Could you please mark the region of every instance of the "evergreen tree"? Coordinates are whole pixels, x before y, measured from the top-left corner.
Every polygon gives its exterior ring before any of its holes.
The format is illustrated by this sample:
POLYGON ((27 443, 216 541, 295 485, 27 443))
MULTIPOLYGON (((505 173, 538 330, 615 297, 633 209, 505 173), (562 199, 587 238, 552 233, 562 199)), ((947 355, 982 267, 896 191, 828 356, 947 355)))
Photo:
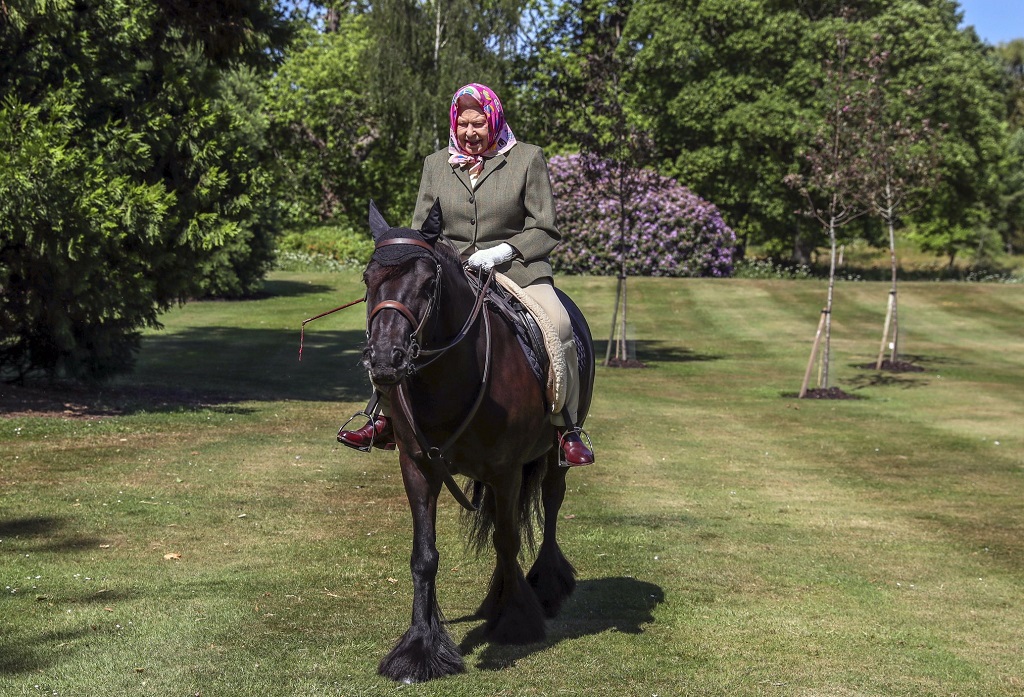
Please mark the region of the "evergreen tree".
MULTIPOLYGON (((222 79, 227 70, 268 66, 289 33, 270 0, 199 4, 183 0, 138 1, 118 0, 10 0, 0 5, 0 377, 17 380, 37 372, 97 379, 130 367, 142 327, 158 325, 159 312, 194 295, 223 286, 223 278, 204 285, 203 270, 218 266, 214 257, 233 236, 268 234, 262 215, 260 153, 231 134, 242 118, 222 79)), ((235 271, 231 284, 249 282, 235 271)))

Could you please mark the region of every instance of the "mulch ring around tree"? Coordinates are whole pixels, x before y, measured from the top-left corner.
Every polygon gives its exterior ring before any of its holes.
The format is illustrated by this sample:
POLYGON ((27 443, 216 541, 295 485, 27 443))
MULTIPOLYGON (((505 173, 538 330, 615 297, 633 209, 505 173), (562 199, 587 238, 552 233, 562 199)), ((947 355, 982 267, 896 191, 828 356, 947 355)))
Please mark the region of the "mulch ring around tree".
MULTIPOLYGON (((830 387, 824 389, 818 388, 808 389, 803 399, 818 399, 841 400, 857 400, 862 398, 848 393, 837 387, 830 387)), ((794 397, 799 396, 794 394, 794 397)))
MULTIPOLYGON (((886 358, 882 363, 880 370, 888 372, 900 373, 919 372, 925 372, 925 368, 908 361, 898 360, 894 362, 886 358)), ((877 370, 876 363, 873 362, 859 366, 864 369, 871 370, 877 370)))
POLYGON ((632 359, 610 358, 606 364, 608 367, 629 368, 645 368, 646 364, 636 359, 632 359))

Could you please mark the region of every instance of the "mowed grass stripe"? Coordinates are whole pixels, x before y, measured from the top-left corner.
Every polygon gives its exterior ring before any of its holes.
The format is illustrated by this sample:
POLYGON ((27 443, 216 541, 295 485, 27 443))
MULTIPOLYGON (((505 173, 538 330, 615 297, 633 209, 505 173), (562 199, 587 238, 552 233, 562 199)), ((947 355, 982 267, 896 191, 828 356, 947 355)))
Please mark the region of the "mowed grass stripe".
MULTIPOLYGON (((843 282, 837 290, 832 383, 863 398, 855 401, 795 401, 824 296, 822 282, 630 279, 629 325, 645 370, 600 369, 590 430, 598 449, 598 465, 571 473, 560 525, 562 546, 579 571, 580 586, 542 645, 505 648, 478 642, 480 623, 470 617, 483 596, 492 561, 464 549, 455 501, 444 495, 439 509, 441 566, 438 594, 454 637, 466 648, 467 675, 411 689, 377 678, 375 665, 408 623, 410 521, 394 454, 361 455, 338 447, 333 434, 368 394, 358 362, 365 307, 309 324, 304 362, 297 362, 298 322, 361 293, 358 274, 274 274, 268 297, 243 303, 192 303, 166 316, 167 332, 147 334, 137 373, 124 389, 193 392, 198 399, 129 407, 126 414, 85 421, 27 417, 0 420, 3 521, 34 520, 0 542, 4 585, 18 588, 0 602, 0 693, 20 694, 398 695, 412 690, 421 695, 1014 695, 1021 692, 1024 596, 1022 561, 1020 394, 1024 373, 1009 315, 1022 311, 1017 287, 910 283, 906 291, 907 355, 920 356, 926 372, 894 376, 860 368, 877 353, 887 285, 843 282)), ((601 351, 610 328, 615 279, 560 279, 585 310, 601 351)))

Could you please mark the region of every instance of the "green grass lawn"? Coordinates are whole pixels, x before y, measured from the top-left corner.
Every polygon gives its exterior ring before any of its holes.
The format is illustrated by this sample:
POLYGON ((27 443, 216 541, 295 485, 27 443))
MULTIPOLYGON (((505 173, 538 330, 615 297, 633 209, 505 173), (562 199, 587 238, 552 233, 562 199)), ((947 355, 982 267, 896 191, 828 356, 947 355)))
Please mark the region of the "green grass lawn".
MULTIPOLYGON (((377 663, 407 626, 411 607, 410 520, 394 453, 363 455, 336 445, 336 429, 368 396, 358 361, 363 339, 363 306, 308 324, 302 363, 298 359, 300 321, 361 295, 360 274, 274 274, 259 301, 192 303, 165 316, 166 329, 146 335, 135 377, 98 393, 66 392, 61 408, 4 414, 0 426, 0 695, 553 695, 1006 696, 1024 694, 1024 291, 1017 285, 906 282, 901 291, 902 349, 924 372, 892 374, 861 368, 877 354, 888 288, 884 283, 839 283, 834 314, 832 383, 860 400, 796 400, 825 292, 821 281, 630 279, 629 316, 643 370, 601 368, 589 426, 599 463, 571 473, 561 528, 563 549, 579 571, 579 587, 540 645, 500 648, 480 641, 480 622, 470 617, 482 598, 492 562, 464 550, 456 502, 441 494, 439 601, 466 656, 467 674, 423 685, 401 686, 376 676, 377 663)), ((615 279, 569 278, 560 281, 586 312, 603 356, 615 279)))

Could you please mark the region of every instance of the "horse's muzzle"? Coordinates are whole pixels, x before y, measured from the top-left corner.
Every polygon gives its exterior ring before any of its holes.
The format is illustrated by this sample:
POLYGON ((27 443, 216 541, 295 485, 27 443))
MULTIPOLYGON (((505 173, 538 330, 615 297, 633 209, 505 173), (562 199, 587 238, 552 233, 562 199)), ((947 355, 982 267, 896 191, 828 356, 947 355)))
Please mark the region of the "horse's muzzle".
POLYGON ((377 385, 388 386, 396 384, 402 380, 410 370, 409 352, 404 349, 393 346, 378 350, 371 345, 364 348, 362 364, 368 372, 373 383, 377 385))

